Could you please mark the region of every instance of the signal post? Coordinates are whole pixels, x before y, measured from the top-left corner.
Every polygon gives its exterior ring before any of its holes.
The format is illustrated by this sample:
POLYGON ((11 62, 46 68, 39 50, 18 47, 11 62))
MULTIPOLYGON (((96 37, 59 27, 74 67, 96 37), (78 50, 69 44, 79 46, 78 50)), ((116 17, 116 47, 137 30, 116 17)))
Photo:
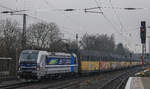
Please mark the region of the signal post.
POLYGON ((142 66, 144 66, 144 60, 146 53, 146 22, 145 21, 141 21, 140 34, 142 46, 142 57, 141 58, 142 62, 142 66))

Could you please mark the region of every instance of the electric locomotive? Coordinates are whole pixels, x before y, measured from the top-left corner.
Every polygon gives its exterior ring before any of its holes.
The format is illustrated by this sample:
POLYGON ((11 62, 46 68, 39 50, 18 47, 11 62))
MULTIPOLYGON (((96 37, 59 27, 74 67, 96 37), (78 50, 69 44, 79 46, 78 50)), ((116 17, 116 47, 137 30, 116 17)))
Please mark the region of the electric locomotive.
POLYGON ((21 54, 19 59, 19 63, 18 78, 21 79, 39 79, 47 77, 60 76, 68 74, 72 74, 71 75, 78 73, 78 63, 77 56, 75 54, 65 53, 51 52, 36 50, 23 50, 21 54))

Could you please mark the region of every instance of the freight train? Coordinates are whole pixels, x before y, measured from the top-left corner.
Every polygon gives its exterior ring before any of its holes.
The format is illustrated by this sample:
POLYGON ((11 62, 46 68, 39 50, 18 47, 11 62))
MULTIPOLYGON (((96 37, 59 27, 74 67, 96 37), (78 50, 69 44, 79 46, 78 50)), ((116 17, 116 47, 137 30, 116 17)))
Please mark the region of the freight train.
POLYGON ((21 54, 19 60, 18 78, 21 79, 37 79, 39 80, 43 78, 55 77, 62 76, 70 75, 87 74, 94 73, 104 71, 110 71, 114 70, 119 69, 136 66, 141 64, 141 61, 136 58, 132 58, 124 57, 116 55, 109 53, 101 53, 94 51, 87 51, 83 50, 78 53, 78 57, 76 54, 72 53, 68 53, 50 52, 38 50, 23 50, 21 54))

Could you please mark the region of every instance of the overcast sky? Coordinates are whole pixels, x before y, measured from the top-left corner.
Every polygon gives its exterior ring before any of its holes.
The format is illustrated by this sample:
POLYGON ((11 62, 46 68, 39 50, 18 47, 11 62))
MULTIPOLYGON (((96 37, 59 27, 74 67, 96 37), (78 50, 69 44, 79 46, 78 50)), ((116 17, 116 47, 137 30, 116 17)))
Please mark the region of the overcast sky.
MULTIPOLYGON (((149 25, 150 21, 150 0, 98 0, 97 1, 101 7, 112 7, 110 8, 103 8, 102 10, 104 14, 104 16, 101 14, 86 13, 81 9, 95 7, 97 6, 96 1, 95 3, 96 0, 0 0, 0 5, 2 5, 13 9, 22 10, 22 9, 27 10, 29 11, 24 12, 32 16, 40 18, 41 20, 29 17, 27 19, 27 23, 28 25, 32 23, 38 22, 42 20, 49 22, 55 22, 59 27, 61 32, 64 33, 64 38, 68 38, 75 39, 75 34, 79 34, 79 37, 83 37, 81 36, 86 33, 93 34, 107 34, 109 35, 114 34, 116 43, 121 42, 127 47, 133 51, 140 52, 141 52, 140 46, 136 46, 136 44, 140 45, 140 37, 139 33, 140 21, 143 20, 147 21, 147 25, 149 25), (125 8, 131 7, 140 8, 146 8, 141 10, 129 11, 121 9, 113 9, 113 7, 116 8, 116 7, 125 8), (78 9, 77 11, 71 12, 64 12, 56 9, 65 9, 67 8, 71 8, 78 9)), ((22 26, 22 20, 21 16, 12 16, 4 14, 0 14, 0 19, 2 19, 9 18, 14 19, 20 22, 20 26, 22 26)), ((9 9, 1 8, 0 6, 0 11, 8 10, 9 9)), ((94 11, 99 11, 98 9, 94 11)))

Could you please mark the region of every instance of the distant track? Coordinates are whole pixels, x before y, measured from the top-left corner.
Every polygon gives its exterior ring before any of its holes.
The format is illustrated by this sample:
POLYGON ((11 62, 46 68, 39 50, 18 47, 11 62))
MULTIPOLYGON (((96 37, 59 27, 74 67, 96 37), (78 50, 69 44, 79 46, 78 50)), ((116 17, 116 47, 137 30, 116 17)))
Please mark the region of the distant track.
POLYGON ((106 83, 105 82, 103 86, 98 89, 124 89, 127 79, 131 76, 132 76, 137 72, 141 70, 141 69, 134 70, 136 69, 134 68, 135 69, 131 69, 126 71, 115 77, 112 77, 112 79, 109 79, 106 83))

